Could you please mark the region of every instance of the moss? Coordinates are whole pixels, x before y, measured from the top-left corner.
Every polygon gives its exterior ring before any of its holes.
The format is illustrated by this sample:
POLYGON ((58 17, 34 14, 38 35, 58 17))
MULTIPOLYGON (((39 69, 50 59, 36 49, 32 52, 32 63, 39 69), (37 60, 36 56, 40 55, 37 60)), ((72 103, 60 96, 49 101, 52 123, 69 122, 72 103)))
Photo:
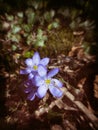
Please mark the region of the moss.
POLYGON ((73 44, 74 39, 72 31, 68 29, 58 29, 60 30, 56 30, 54 31, 48 32, 48 39, 46 43, 45 42, 45 47, 43 48, 39 48, 39 51, 42 56, 46 55, 50 57, 53 57, 60 54, 64 54, 67 55, 71 48, 73 44))

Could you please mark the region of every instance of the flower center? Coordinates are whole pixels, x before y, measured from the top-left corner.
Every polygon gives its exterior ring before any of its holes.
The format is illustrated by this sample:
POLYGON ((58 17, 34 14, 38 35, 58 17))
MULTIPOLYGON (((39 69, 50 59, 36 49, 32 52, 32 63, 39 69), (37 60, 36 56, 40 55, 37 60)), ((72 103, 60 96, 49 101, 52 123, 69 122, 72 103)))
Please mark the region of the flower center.
POLYGON ((51 82, 51 80, 50 79, 46 79, 45 82, 48 86, 51 82))
POLYGON ((34 70, 37 70, 38 68, 37 64, 36 66, 35 64, 33 67, 34 70))

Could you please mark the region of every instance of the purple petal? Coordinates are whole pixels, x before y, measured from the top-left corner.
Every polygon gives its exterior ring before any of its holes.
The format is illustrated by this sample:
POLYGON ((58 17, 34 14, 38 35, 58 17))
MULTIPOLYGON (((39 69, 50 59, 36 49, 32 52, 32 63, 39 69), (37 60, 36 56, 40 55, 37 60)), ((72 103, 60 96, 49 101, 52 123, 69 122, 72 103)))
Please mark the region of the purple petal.
POLYGON ((52 86, 49 86, 50 93, 55 97, 59 98, 60 97, 63 95, 63 92, 57 88, 51 85, 52 86))
POLYGON ((31 72, 28 76, 28 79, 32 79, 34 76, 33 72, 32 74, 31 72))
POLYGON ((47 77, 50 78, 56 75, 59 71, 59 70, 60 69, 56 68, 54 69, 53 69, 49 72, 47 77))
POLYGON ((20 74, 27 74, 31 72, 32 71, 31 68, 25 68, 27 69, 20 70, 20 74))
POLYGON ((33 67, 34 64, 32 59, 30 58, 29 58, 25 60, 25 64, 29 67, 33 67))
POLYGON ((20 74, 28 74, 26 70, 20 70, 20 74))
POLYGON ((34 79, 36 86, 42 86, 44 83, 44 79, 38 75, 37 74, 34 78, 34 79))
POLYGON ((24 82, 25 89, 24 92, 27 93, 28 93, 33 90, 33 84, 31 80, 28 80, 24 82))
POLYGON ((34 64, 38 65, 40 61, 40 57, 38 52, 35 52, 32 58, 34 64))
POLYGON ((56 79, 52 79, 53 85, 60 88, 63 86, 63 83, 56 79))
POLYGON ((38 74, 42 77, 46 76, 47 72, 47 71, 46 67, 45 67, 41 65, 39 65, 38 68, 38 74))
POLYGON ((36 95, 34 91, 32 92, 28 95, 27 99, 32 101, 33 99, 34 101, 35 95, 36 95))
POLYGON ((39 98, 43 98, 45 96, 48 89, 46 86, 40 86, 37 91, 37 95, 39 98))
POLYGON ((40 61, 39 65, 40 64, 44 66, 46 66, 49 62, 49 58, 44 58, 40 61))
POLYGON ((27 87, 32 85, 32 80, 26 80, 25 82, 24 80, 24 85, 28 86, 27 87))
POLYGON ((26 88, 25 88, 24 92, 27 93, 31 92, 32 91, 32 87, 31 86, 26 88))

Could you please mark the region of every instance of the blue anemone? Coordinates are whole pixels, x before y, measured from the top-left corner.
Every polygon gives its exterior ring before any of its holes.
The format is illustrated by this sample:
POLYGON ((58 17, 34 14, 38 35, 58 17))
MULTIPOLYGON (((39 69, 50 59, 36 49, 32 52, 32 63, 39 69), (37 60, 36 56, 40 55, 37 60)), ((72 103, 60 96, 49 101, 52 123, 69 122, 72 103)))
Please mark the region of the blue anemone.
POLYGON ((38 88, 35 86, 33 80, 27 80, 24 84, 25 87, 24 92, 28 94, 27 99, 32 101, 33 100, 35 99, 36 93, 38 88))
POLYGON ((20 70, 20 74, 28 74, 29 78, 28 76, 29 79, 33 78, 35 74, 36 74, 38 70, 38 66, 41 65, 46 66, 49 62, 49 58, 45 57, 47 58, 40 59, 40 56, 38 52, 35 52, 32 58, 29 58, 25 60, 25 63, 27 67, 25 68, 27 69, 20 70))
POLYGON ((46 67, 45 67, 41 65, 39 65, 38 68, 38 73, 35 77, 34 79, 35 79, 36 86, 38 87, 37 90, 36 94, 39 98, 43 98, 46 94, 48 90, 48 88, 50 92, 53 96, 58 98, 62 96, 63 94, 63 92, 59 89, 63 86, 62 83, 60 81, 54 78, 51 77, 55 76, 59 71, 59 69, 57 68, 53 69, 49 72, 47 74, 47 70, 46 67))

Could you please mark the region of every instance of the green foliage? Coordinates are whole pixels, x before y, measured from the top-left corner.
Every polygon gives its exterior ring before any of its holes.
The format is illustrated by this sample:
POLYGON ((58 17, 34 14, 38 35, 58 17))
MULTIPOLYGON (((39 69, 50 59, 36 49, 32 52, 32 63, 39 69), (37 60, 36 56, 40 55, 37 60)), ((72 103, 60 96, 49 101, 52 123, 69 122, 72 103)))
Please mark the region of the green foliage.
MULTIPOLYGON (((39 10, 35 10, 29 7, 29 8, 26 9, 24 13, 22 12, 17 12, 16 15, 8 15, 7 13, 5 14, 7 22, 10 27, 8 28, 10 28, 7 33, 6 36, 7 40, 9 40, 13 42, 14 45, 14 41, 16 43, 18 43, 16 48, 18 49, 19 45, 18 47, 19 42, 24 41, 23 39, 25 38, 25 43, 28 45, 33 45, 39 47, 37 46, 42 47, 46 46, 45 45, 45 41, 46 42, 48 38, 46 34, 44 34, 45 30, 43 32, 43 29, 40 29, 40 26, 44 26, 47 22, 47 28, 45 28, 49 30, 58 29, 59 27, 60 22, 58 18, 53 19, 53 18, 55 15, 55 11, 53 10, 48 11, 44 13, 43 18, 41 12, 39 10), (36 23, 38 23, 39 21, 39 26, 37 28, 37 32, 34 32, 33 29, 34 28, 36 27, 36 23)), ((16 44, 14 47, 12 46, 13 47, 11 48, 15 48, 16 44)), ((13 49, 13 50, 17 50, 15 49, 13 49)))
POLYGON ((35 15, 35 14, 32 8, 28 8, 25 12, 25 14, 27 17, 27 24, 33 25, 35 20, 36 20, 35 15))
POLYGON ((48 25, 48 30, 54 29, 55 27, 55 29, 58 28, 59 28, 60 24, 59 25, 59 20, 57 18, 56 20, 48 25))
POLYGON ((34 52, 32 51, 26 51, 23 55, 24 58, 28 58, 33 56, 34 52))
MULTIPOLYGON (((64 7, 57 9, 59 10, 50 9, 46 9, 47 3, 46 1, 40 0, 34 1, 36 0, 28 0, 27 3, 27 7, 25 10, 21 11, 14 12, 14 14, 10 14, 5 13, 5 15, 6 23, 0 22, 0 25, 3 31, 6 25, 6 30, 5 39, 11 43, 10 45, 12 50, 15 51, 16 51, 22 47, 23 47, 23 51, 26 45, 27 48, 34 48, 39 49, 37 48, 42 48, 47 54, 50 53, 49 55, 52 55, 53 53, 58 54, 63 53, 67 54, 71 47, 73 42, 73 32, 71 31, 77 30, 77 28, 85 28, 87 32, 88 37, 86 38, 91 39, 92 39, 92 33, 90 33, 90 30, 94 28, 93 23, 93 22, 88 20, 84 21, 82 21, 80 17, 77 17, 83 13, 83 10, 81 9, 72 8, 64 7), (48 49, 49 50, 51 51, 48 52, 48 49)), ((29 51, 26 55, 26 57, 29 57, 31 55, 29 51)), ((89 4, 85 5, 88 6, 88 5, 89 4)))
POLYGON ((18 12, 17 15, 19 18, 23 18, 23 12, 18 12))
POLYGON ((21 29, 21 27, 17 25, 15 26, 16 25, 11 25, 12 33, 15 34, 19 33, 21 29))
POLYGON ((14 16, 12 15, 4 14, 6 15, 6 19, 11 22, 12 21, 14 20, 14 16))
POLYGON ((25 38, 28 34, 28 32, 29 34, 31 30, 31 26, 27 24, 22 24, 22 29, 24 30, 24 34, 23 34, 25 38))
POLYGON ((48 22, 50 22, 53 18, 55 15, 55 11, 53 10, 49 10, 51 11, 46 11, 44 14, 44 19, 48 22))
POLYGON ((38 30, 35 42, 34 44, 37 46, 43 47, 46 40, 47 40, 47 36, 43 35, 43 31, 40 29, 38 29, 38 30))
POLYGON ((12 49, 14 52, 17 48, 17 46, 16 45, 12 45, 12 49))
POLYGON ((28 0, 27 3, 27 5, 35 9, 36 10, 41 9, 47 7, 47 5, 49 1, 47 0, 28 0))
POLYGON ((14 34, 9 32, 7 35, 7 39, 13 42, 19 43, 20 39, 21 41, 21 36, 19 34, 15 34, 14 36, 14 34))

